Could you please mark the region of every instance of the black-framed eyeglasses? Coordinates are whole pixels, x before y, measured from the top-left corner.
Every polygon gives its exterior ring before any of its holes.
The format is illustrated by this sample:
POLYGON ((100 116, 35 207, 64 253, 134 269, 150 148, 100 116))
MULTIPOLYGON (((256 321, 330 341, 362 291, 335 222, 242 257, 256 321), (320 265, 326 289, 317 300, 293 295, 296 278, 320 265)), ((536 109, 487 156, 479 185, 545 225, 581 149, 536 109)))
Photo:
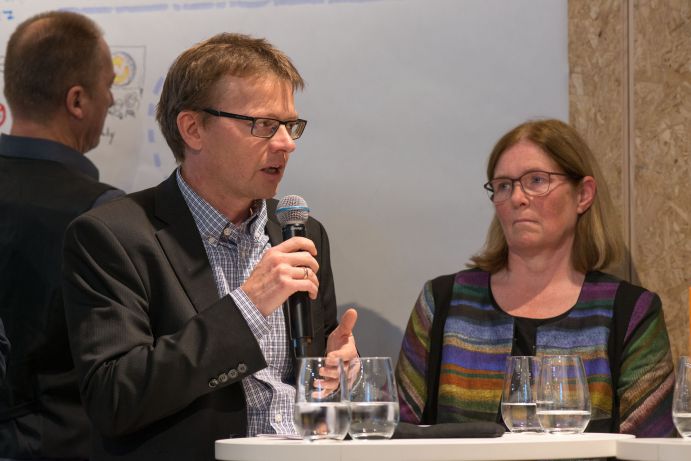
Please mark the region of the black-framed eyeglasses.
POLYGON ((253 117, 231 113, 209 108, 205 108, 201 110, 214 116, 250 121, 252 122, 251 135, 262 138, 271 138, 278 130, 281 125, 285 126, 290 136, 294 140, 300 138, 306 126, 307 121, 302 119, 283 121, 275 119, 262 117, 253 117))
POLYGON ((583 179, 570 174, 565 173, 538 171, 529 171, 517 178, 500 177, 492 179, 483 185, 493 203, 500 203, 507 200, 512 196, 515 182, 519 183, 523 192, 527 195, 532 196, 539 196, 547 194, 550 190, 552 176, 562 176, 577 180, 583 179))

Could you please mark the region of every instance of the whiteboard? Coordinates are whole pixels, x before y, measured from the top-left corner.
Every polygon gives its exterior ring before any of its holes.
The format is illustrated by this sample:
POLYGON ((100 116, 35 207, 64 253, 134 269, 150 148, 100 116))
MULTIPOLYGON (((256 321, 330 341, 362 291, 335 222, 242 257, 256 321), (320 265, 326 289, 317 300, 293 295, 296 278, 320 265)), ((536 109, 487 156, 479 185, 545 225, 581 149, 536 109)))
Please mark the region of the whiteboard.
MULTIPOLYGON (((552 117, 568 119, 567 0, 242 0, 232 1, 98 0, 0 0, 0 39, 4 43, 19 22, 40 11, 59 7, 87 14, 103 28, 116 65, 115 103, 108 116, 99 147, 88 154, 101 170, 101 179, 130 192, 155 185, 170 174, 176 164, 153 118, 166 69, 182 50, 222 30, 263 36, 290 56, 308 84, 296 98, 296 109, 310 123, 291 158, 278 197, 295 193, 307 199, 312 215, 324 223, 329 233, 339 309, 356 305, 361 315, 355 332, 361 354, 397 356, 403 329, 423 282, 436 276, 462 269, 470 256, 481 248, 493 209, 484 192, 486 158, 494 142, 511 127, 529 118, 552 117)), ((0 131, 7 132, 11 122, 3 96, 0 100, 0 131)))

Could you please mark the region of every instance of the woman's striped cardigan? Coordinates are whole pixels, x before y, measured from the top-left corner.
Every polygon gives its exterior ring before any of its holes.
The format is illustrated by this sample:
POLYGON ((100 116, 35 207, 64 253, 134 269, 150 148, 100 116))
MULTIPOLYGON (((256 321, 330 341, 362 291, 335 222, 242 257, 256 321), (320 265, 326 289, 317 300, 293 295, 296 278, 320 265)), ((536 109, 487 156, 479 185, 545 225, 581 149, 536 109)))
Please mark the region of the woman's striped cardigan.
MULTIPOLYGON (((614 315, 613 304, 620 280, 607 274, 593 272, 587 274, 578 301, 566 315, 538 327, 536 339, 536 355, 557 354, 576 354, 582 357, 586 370, 592 404, 591 431, 618 431, 644 437, 668 436, 674 433, 671 412, 674 377, 672 357, 659 297, 644 289, 633 305, 622 307, 631 310, 625 315, 614 315), (619 381, 613 386, 607 342, 614 322, 628 320, 628 324, 616 325, 625 332, 621 356, 613 358, 613 365, 619 367, 619 381), (618 421, 613 410, 614 401, 619 401, 618 421)), ((505 361, 511 352, 514 335, 514 320, 494 303, 491 293, 488 272, 467 269, 456 274, 449 309, 444 327, 438 389, 427 389, 427 362, 430 346, 430 332, 435 311, 432 282, 426 283, 414 307, 404 337, 396 372, 402 421, 420 423, 429 392, 437 392, 437 422, 496 421, 499 413, 505 361)))

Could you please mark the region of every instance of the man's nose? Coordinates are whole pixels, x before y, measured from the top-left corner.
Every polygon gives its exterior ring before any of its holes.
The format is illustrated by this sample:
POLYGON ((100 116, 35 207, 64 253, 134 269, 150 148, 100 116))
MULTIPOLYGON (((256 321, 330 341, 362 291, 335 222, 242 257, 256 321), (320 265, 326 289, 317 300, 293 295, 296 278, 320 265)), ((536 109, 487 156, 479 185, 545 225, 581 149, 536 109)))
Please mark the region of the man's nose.
POLYGON ((290 152, 294 151, 296 147, 295 140, 293 140, 286 126, 281 124, 274 135, 272 136, 271 141, 282 147, 282 149, 290 153, 290 152))

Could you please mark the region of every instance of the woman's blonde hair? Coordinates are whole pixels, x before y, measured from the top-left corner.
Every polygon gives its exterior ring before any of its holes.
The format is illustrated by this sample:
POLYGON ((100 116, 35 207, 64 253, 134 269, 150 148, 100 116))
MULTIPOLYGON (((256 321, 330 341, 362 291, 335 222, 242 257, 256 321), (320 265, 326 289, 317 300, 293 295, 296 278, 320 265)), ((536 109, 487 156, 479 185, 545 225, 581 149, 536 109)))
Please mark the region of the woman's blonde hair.
MULTIPOLYGON (((611 199, 597 163, 589 147, 579 134, 569 125, 561 121, 553 119, 527 121, 516 127, 502 137, 496 144, 488 160, 487 173, 488 181, 493 178, 496 166, 503 152, 522 141, 528 141, 541 149, 563 169, 564 173, 579 178, 590 176, 594 178, 597 186, 596 194, 591 207, 578 217, 572 253, 573 268, 582 273, 594 270, 600 270, 619 260, 623 253, 624 246, 618 224, 612 217, 612 206, 611 199)), ((508 265, 508 245, 500 224, 495 214, 489 228, 484 248, 481 252, 472 257, 469 266, 495 273, 508 265)))

